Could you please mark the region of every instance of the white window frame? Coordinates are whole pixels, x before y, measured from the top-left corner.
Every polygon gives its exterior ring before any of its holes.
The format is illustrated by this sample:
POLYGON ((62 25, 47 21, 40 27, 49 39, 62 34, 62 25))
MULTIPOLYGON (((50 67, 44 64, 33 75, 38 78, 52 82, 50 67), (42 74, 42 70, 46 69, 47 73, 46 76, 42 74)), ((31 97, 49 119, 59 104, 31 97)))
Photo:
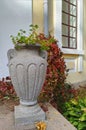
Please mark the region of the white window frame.
POLYGON ((62 50, 64 54, 74 54, 79 55, 78 58, 78 72, 82 72, 83 70, 83 57, 84 53, 83 46, 83 9, 82 11, 83 7, 83 0, 78 0, 78 13, 79 11, 77 19, 78 22, 77 25, 77 49, 70 49, 62 48, 62 0, 54 0, 54 13, 53 11, 54 15, 54 35, 57 40, 58 38, 59 43, 58 41, 59 46, 62 50))

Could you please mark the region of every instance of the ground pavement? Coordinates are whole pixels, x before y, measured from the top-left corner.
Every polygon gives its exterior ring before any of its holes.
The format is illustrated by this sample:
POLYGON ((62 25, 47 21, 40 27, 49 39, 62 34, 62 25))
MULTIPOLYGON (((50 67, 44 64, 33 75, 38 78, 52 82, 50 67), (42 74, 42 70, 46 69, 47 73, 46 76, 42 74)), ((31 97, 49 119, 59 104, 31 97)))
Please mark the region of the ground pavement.
MULTIPOLYGON (((48 105, 48 110, 46 114, 47 114, 47 120, 45 122, 47 126, 47 129, 45 130, 76 130, 76 128, 71 125, 58 111, 49 104, 48 105)), ((0 130, 36 130, 35 125, 29 125, 21 126, 23 125, 19 126, 15 126, 14 123, 14 113, 12 109, 12 111, 5 106, 7 105, 1 104, 0 105, 0 130)))

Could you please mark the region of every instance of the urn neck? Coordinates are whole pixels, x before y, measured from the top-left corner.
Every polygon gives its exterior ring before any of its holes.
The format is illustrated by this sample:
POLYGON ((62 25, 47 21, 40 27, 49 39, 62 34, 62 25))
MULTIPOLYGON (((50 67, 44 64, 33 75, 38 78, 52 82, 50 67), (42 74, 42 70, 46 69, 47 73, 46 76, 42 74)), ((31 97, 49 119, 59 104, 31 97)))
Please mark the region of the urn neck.
POLYGON ((29 51, 29 54, 39 55, 40 51, 40 47, 38 46, 30 46, 27 48, 23 48, 19 50, 16 50, 18 51, 16 52, 21 54, 23 51, 23 54, 27 52, 28 53, 29 51))

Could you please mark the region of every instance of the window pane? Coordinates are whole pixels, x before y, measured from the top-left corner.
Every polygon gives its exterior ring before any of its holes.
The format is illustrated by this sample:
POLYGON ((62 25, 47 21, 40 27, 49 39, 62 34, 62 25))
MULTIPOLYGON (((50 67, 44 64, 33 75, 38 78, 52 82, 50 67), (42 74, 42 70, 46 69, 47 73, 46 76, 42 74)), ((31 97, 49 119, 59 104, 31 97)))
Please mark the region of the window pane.
POLYGON ((62 25, 62 33, 63 35, 67 35, 68 37, 68 26, 62 25))
POLYGON ((70 0, 70 3, 74 4, 75 6, 76 4, 76 0, 70 0))
POLYGON ((62 15, 62 22, 66 24, 68 24, 68 15, 64 13, 62 15))
POLYGON ((72 5, 70 5, 70 14, 71 14, 75 16, 76 16, 76 7, 72 5))
POLYGON ((68 3, 64 1, 62 3, 62 10, 66 12, 68 12, 68 3))
POLYGON ((68 47, 68 37, 62 37, 62 42, 64 47, 68 47))
POLYGON ((70 27, 70 36, 72 37, 76 37, 76 28, 74 28, 70 27))
POLYGON ((70 38, 70 47, 72 48, 76 48, 76 39, 70 38))
POLYGON ((77 40, 76 41, 77 37, 77 0, 62 0, 62 41, 63 47, 68 48, 74 48, 74 50, 77 46, 77 42, 76 44, 77 40))
POLYGON ((70 16, 70 25, 76 27, 76 17, 70 16))

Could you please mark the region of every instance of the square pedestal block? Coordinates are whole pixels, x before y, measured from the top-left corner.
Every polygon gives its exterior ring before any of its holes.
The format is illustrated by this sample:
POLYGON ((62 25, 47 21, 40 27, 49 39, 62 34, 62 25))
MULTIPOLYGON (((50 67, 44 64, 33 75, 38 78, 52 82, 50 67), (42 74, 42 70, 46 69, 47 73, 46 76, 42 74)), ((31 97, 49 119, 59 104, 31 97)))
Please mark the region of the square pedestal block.
POLYGON ((24 105, 15 106, 14 117, 15 115, 15 125, 16 125, 23 124, 21 125, 30 124, 34 124, 35 122, 44 121, 46 118, 45 112, 42 110, 38 104, 37 104, 33 106, 22 106, 24 105))

